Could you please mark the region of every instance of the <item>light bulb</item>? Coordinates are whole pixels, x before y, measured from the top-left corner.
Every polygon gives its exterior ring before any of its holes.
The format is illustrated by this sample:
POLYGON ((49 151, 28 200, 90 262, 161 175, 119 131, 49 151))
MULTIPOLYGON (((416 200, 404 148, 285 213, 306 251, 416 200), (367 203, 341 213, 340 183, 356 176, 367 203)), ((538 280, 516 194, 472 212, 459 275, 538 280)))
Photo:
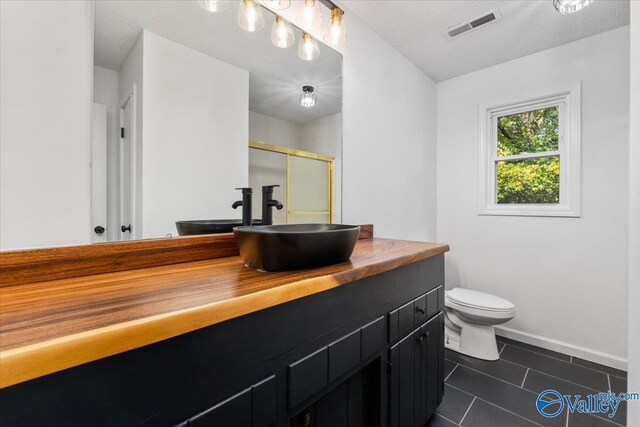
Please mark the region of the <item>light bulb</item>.
POLYGON ((336 7, 332 9, 331 16, 331 21, 325 32, 324 37, 323 37, 326 42, 334 46, 343 46, 346 42, 346 31, 344 23, 343 14, 344 13, 341 9, 336 7))
POLYGON ((320 7, 320 3, 316 0, 304 0, 303 7, 300 9, 297 23, 301 26, 302 29, 306 31, 310 31, 320 26, 322 22, 322 15, 320 7))
POLYGON ((239 7, 238 22, 239 26, 246 31, 253 32, 261 30, 264 25, 264 19, 261 8, 256 2, 255 0, 242 0, 239 7))
POLYGON ((303 92, 300 96, 300 104, 302 107, 309 108, 313 107, 316 103, 317 98, 314 92, 314 87, 312 86, 306 85, 302 87, 303 92))
POLYGON ((593 0, 554 0, 553 4, 558 12, 562 14, 571 14, 579 11, 587 6, 593 2, 593 0))
POLYGON ((311 35, 307 33, 303 33, 298 46, 298 55, 301 59, 309 61, 316 59, 320 53, 319 46, 317 42, 311 35))
POLYGON ((274 10, 283 10, 287 9, 290 5, 291 4, 291 0, 262 0, 263 3, 267 6, 274 10))
POLYGON ((223 11, 228 5, 228 0, 198 0, 198 4, 204 9, 208 11, 213 13, 217 13, 223 11))
POLYGON ((276 16, 276 18, 271 31, 271 39, 273 44, 277 47, 282 48, 286 48, 292 45, 295 40, 295 36, 291 25, 280 16, 276 16))

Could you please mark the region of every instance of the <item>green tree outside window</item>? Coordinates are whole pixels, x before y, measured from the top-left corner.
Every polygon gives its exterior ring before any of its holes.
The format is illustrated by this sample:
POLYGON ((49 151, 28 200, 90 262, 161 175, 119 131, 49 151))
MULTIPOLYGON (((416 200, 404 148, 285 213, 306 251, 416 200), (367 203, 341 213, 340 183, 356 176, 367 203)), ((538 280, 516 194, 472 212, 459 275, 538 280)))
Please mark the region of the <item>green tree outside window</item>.
POLYGON ((497 150, 498 160, 496 166, 497 192, 497 204, 558 204, 560 196, 560 160, 558 154, 535 158, 511 160, 500 160, 499 157, 512 156, 528 153, 538 153, 555 151, 559 150, 559 110, 557 106, 499 117, 497 121, 497 150))

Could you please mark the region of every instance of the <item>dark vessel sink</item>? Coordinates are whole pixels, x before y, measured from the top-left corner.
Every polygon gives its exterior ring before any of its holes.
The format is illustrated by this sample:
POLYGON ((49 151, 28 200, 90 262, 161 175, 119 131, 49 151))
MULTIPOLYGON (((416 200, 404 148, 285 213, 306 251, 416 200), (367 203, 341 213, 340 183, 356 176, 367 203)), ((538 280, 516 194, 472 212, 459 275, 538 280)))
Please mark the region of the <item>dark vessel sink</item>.
POLYGON ((360 230, 359 226, 332 224, 291 224, 287 225, 259 226, 240 226, 233 229, 234 235, 239 248, 240 254, 247 266, 266 271, 279 271, 298 270, 318 267, 340 263, 349 260, 355 246, 360 230))
MULTIPOLYGON (((207 234, 230 233, 232 232, 234 227, 242 226, 242 220, 238 219, 221 219, 219 220, 200 220, 176 221, 176 227, 179 235, 182 236, 207 234)), ((254 220, 253 225, 259 225, 263 222, 260 220, 254 220)))

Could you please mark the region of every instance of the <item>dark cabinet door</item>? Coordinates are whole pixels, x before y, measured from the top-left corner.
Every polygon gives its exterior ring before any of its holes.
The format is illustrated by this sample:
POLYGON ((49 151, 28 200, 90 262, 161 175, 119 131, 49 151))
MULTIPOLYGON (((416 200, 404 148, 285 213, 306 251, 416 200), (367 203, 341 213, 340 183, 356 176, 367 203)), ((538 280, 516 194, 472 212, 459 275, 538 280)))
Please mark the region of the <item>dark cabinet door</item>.
POLYGON ((391 427, 421 427, 425 425, 435 410, 442 397, 442 392, 443 350, 442 330, 443 314, 440 313, 405 337, 395 345, 390 348, 389 361, 389 410, 391 427))
POLYGON ((390 348, 389 363, 390 361, 390 375, 389 380, 390 390, 389 395, 390 401, 389 405, 390 421, 390 427, 410 427, 415 425, 415 412, 416 394, 415 387, 417 382, 415 376, 416 368, 415 364, 416 360, 416 349, 414 333, 411 333, 390 348))
POLYGON ((421 381, 423 386, 421 396, 421 404, 423 408, 421 412, 421 421, 420 425, 424 425, 428 419, 434 412, 439 402, 441 386, 440 383, 440 347, 442 347, 440 338, 441 334, 441 330, 440 321, 442 314, 435 317, 421 327, 421 336, 426 337, 422 343, 421 356, 421 381))

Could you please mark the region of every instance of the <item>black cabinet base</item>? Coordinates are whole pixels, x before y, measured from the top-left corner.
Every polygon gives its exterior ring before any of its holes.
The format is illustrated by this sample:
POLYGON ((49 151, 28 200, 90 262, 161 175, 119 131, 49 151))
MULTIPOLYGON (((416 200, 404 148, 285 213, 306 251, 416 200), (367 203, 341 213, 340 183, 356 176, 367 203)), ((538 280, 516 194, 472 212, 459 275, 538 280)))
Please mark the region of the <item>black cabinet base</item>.
MULTIPOLYGON (((396 413, 389 385, 396 379, 387 375, 390 348, 401 340, 409 327, 413 330, 443 310, 441 286, 444 282, 444 255, 434 257, 327 291, 244 316, 171 339, 6 388, 0 390, 0 426, 172 426, 176 425, 257 426, 297 426, 305 408, 314 411, 313 421, 323 425, 344 425, 387 426, 396 413), (290 367, 318 351, 312 372, 304 369, 292 374, 290 367), (221 421, 207 422, 207 415, 221 421)), ((432 341, 437 334, 437 345, 412 360, 426 360, 425 387, 424 413, 428 414, 441 398, 444 368, 439 363, 443 353, 443 338, 430 326, 427 330, 432 341), (436 395, 429 392, 435 386, 436 395)), ((422 375, 422 371, 407 367, 407 375, 422 375)))

